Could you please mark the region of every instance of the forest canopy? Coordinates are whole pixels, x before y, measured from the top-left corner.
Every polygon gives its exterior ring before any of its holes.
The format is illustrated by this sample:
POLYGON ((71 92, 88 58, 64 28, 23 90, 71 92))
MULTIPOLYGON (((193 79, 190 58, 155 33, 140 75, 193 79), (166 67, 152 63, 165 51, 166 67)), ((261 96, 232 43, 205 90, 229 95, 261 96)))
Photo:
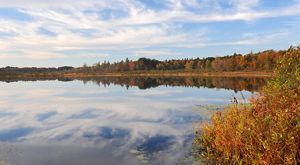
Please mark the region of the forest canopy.
POLYGON ((245 54, 245 55, 235 53, 231 55, 220 57, 195 58, 191 59, 186 58, 184 59, 177 59, 160 61, 155 59, 143 58, 136 60, 129 60, 128 58, 119 62, 111 63, 106 61, 97 63, 92 66, 83 65, 83 67, 77 68, 77 71, 81 71, 86 72, 86 71, 97 72, 117 72, 140 71, 148 71, 152 70, 163 71, 172 71, 176 70, 191 71, 195 70, 199 71, 208 72, 238 71, 271 71, 274 69, 277 59, 287 52, 284 50, 279 51, 271 50, 267 50, 262 52, 245 54))
POLYGON ((81 67, 66 66, 55 68, 46 68, 28 67, 24 68, 12 67, 8 66, 0 69, 0 74, 11 74, 18 73, 16 74, 31 73, 63 73, 67 72, 78 73, 102 73, 123 72, 146 71, 184 71, 188 72, 192 71, 207 72, 223 72, 244 71, 248 71, 252 72, 259 71, 264 71, 268 72, 274 70, 277 60, 284 55, 288 51, 284 50, 277 51, 273 50, 268 50, 260 52, 254 53, 252 52, 244 55, 235 53, 231 55, 219 57, 193 58, 176 59, 160 61, 160 60, 145 58, 140 58, 137 60, 131 60, 127 59, 112 63, 107 61, 95 63, 94 65, 90 66, 85 64, 81 67))

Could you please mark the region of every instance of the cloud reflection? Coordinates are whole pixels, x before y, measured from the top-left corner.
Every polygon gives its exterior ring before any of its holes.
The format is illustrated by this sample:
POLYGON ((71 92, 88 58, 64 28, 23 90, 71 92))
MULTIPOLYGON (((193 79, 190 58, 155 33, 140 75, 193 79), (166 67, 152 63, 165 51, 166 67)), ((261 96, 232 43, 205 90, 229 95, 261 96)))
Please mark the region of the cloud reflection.
MULTIPOLYGON (((128 90, 119 86, 101 87, 92 84, 84 85, 80 81, 75 81, 64 83, 56 81, 44 81, 46 82, 28 83, 20 83, 1 84, 0 89, 4 104, 0 104, 0 141, 12 143, 21 150, 24 145, 29 152, 24 153, 23 158, 27 156, 31 152, 41 154, 35 146, 47 146, 46 150, 51 148, 54 143, 59 149, 62 146, 70 146, 78 147, 78 152, 86 152, 87 148, 96 150, 100 153, 110 153, 110 159, 122 159, 126 157, 124 164, 139 164, 135 160, 146 161, 155 164, 168 160, 169 164, 176 162, 189 151, 191 140, 190 136, 193 132, 192 124, 201 120, 206 120, 208 116, 203 116, 192 108, 199 104, 223 103, 226 103, 226 97, 231 95, 234 91, 224 90, 207 89, 201 88, 197 89, 178 87, 174 88, 162 87, 141 91, 135 87, 128 90), (140 159, 142 154, 145 159, 140 159)), ((19 158, 11 158, 12 163, 19 158)), ((29 164, 35 164, 33 159, 29 164)), ((100 156, 95 155, 94 160, 100 156)), ((71 159, 78 159, 76 156, 71 159)), ((103 156, 103 160, 108 158, 103 156)))

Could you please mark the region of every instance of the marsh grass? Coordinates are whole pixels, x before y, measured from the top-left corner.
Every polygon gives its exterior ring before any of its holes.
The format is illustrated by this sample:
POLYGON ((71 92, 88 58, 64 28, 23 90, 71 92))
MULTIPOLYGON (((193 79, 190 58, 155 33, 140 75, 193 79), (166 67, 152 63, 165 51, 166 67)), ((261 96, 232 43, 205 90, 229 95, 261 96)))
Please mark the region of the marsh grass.
POLYGON ((276 70, 276 76, 271 80, 267 84, 259 96, 251 99, 250 104, 246 106, 238 104, 233 104, 227 107, 224 111, 215 113, 212 117, 210 123, 203 123, 197 129, 194 141, 197 150, 195 153, 196 158, 201 162, 207 164, 300 164, 300 47, 296 48, 290 48, 282 58, 278 62, 276 70))

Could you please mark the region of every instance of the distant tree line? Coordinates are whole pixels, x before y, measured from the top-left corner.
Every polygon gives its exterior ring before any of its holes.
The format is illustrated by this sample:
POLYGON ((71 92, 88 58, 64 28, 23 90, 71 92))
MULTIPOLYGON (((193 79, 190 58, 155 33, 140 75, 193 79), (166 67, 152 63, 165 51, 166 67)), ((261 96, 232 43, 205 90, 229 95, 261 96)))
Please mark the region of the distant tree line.
POLYGON ((274 51, 276 50, 267 50, 262 52, 245 54, 245 55, 235 53, 231 55, 220 57, 195 58, 191 59, 186 58, 184 59, 177 59, 160 61, 155 59, 143 58, 136 60, 129 60, 128 58, 119 62, 110 63, 106 61, 97 63, 91 66, 85 64, 81 67, 75 68, 70 66, 66 66, 55 68, 48 68, 26 67, 25 68, 11 67, 0 68, 0 75, 5 74, 18 74, 31 73, 35 74, 44 73, 54 73, 71 72, 75 73, 100 72, 120 72, 143 71, 189 71, 212 72, 235 71, 272 71, 276 64, 277 59, 285 54, 287 50, 274 51))
POLYGON ((8 67, 0 68, 0 73, 3 74, 18 74, 31 73, 29 74, 36 73, 47 73, 64 72, 69 71, 73 69, 74 69, 74 67, 68 66, 56 67, 58 68, 52 67, 48 68, 30 67, 24 67, 20 68, 18 67, 14 67, 6 66, 8 67))
POLYGON ((170 60, 161 61, 153 59, 145 58, 141 58, 137 60, 128 60, 128 58, 119 62, 111 63, 106 61, 97 63, 92 66, 85 65, 76 69, 77 71, 88 72, 116 72, 139 71, 149 71, 153 70, 168 71, 178 70, 191 71, 202 71, 206 72, 219 71, 271 71, 274 69, 277 59, 285 54, 286 50, 279 51, 271 50, 255 53, 251 53, 244 55, 235 53, 232 55, 220 57, 213 57, 188 59, 170 60))

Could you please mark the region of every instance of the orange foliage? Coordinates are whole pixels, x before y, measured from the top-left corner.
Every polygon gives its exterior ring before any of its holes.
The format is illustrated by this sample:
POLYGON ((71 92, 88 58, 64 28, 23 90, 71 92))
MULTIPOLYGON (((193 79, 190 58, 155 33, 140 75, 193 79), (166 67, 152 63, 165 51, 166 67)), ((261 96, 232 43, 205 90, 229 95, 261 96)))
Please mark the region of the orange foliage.
POLYGON ((250 105, 232 105, 222 112, 219 112, 214 115, 211 122, 203 125, 201 130, 197 133, 194 141, 196 146, 200 148, 198 152, 196 152, 196 156, 201 159, 207 164, 296 164, 300 164, 300 48, 290 48, 283 57, 278 60, 278 65, 276 71, 276 77, 268 83, 260 97, 252 99, 250 105))

